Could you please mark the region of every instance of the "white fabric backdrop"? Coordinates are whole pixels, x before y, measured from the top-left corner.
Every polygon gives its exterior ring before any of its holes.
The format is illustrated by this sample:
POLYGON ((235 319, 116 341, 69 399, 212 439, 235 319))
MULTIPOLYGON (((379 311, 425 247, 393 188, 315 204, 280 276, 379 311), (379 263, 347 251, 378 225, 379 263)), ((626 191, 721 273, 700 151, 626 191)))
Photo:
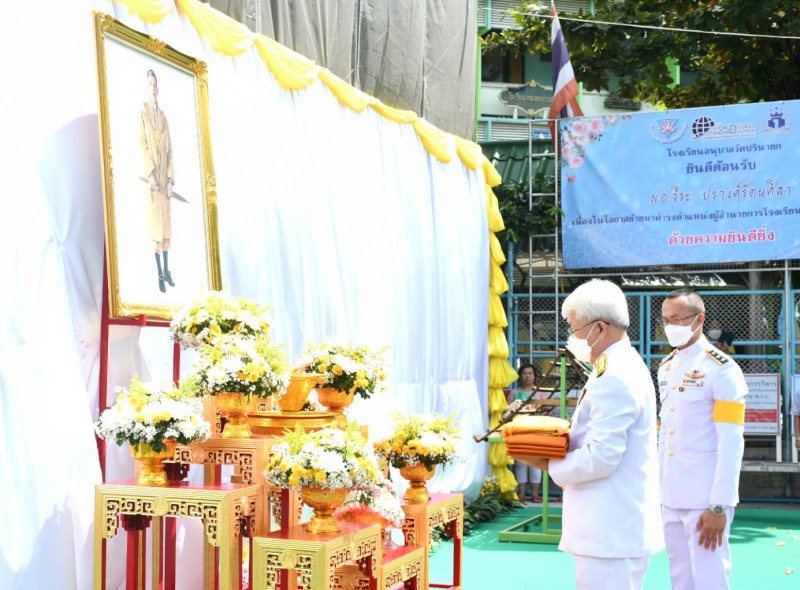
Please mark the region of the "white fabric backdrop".
MULTIPOLYGON (((476 493, 487 467, 485 449, 472 443, 471 434, 486 430, 488 241, 483 172, 467 170, 457 158, 445 165, 426 153, 410 125, 393 124, 369 109, 359 114, 342 107, 321 83, 291 94, 278 87, 254 51, 233 59, 212 53, 187 20, 175 11, 158 25, 147 25, 106 1, 41 2, 34 22, 23 2, 4 7, 4 34, 0 39, 0 62, 6 83, 0 99, 1 160, 0 271, 4 287, 0 292, 0 501, 4 513, 0 535, 0 587, 11 589, 87 589, 92 587, 93 486, 101 481, 92 424, 97 415, 100 310, 102 299, 103 225, 98 141, 96 76, 91 10, 98 9, 208 62, 214 160, 217 177, 221 263, 224 287, 273 307, 273 339, 285 342, 294 354, 306 342, 337 335, 391 347, 390 392, 353 406, 350 417, 369 424, 373 437, 385 433, 388 411, 455 413, 465 434, 461 460, 439 472, 430 489, 476 493)), ((171 347, 166 330, 116 327, 111 332, 109 386, 126 384, 135 372, 144 379, 170 379, 171 347)), ((118 534, 109 545, 108 590, 124 586, 124 534, 118 534)), ((133 468, 126 449, 108 445, 108 481, 132 476, 133 468)), ((179 524, 180 554, 199 554, 200 530, 192 521, 179 524)), ((182 560, 178 569, 179 588, 199 588, 200 571, 182 560)))

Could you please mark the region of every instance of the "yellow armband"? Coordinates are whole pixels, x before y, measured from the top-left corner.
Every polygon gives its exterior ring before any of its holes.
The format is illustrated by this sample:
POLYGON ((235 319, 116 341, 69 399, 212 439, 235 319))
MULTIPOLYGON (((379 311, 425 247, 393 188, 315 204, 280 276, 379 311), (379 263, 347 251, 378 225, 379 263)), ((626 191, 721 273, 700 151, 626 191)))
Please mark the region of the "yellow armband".
POLYGON ((713 421, 737 424, 744 424, 745 408, 745 403, 718 400, 714 402, 713 415, 713 421))

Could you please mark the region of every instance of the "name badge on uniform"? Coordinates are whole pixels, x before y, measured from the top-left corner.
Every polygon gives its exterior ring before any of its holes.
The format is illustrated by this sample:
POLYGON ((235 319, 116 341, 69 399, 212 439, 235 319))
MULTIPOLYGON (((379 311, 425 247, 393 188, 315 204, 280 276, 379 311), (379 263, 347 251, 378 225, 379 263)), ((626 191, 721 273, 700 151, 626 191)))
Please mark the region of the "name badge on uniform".
POLYGON ((704 384, 702 380, 694 379, 685 379, 681 382, 683 386, 693 386, 700 387, 704 384))

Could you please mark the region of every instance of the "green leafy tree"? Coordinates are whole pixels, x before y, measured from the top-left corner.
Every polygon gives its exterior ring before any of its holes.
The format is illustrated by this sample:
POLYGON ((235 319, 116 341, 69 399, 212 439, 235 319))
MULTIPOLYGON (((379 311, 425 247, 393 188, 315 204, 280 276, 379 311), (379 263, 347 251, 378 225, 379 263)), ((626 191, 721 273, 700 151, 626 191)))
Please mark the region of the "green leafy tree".
MULTIPOLYGON (((561 20, 577 79, 589 90, 609 90, 622 97, 662 104, 669 108, 678 108, 747 102, 787 100, 800 97, 800 40, 719 35, 644 29, 561 20), (680 86, 675 86, 667 65, 669 59, 675 60, 687 75, 680 86)), ((792 0, 709 0, 705 1, 619 0, 595 0, 595 14, 577 13, 580 19, 696 30, 796 37, 800 37, 800 4, 792 0)), ((513 54, 550 52, 550 19, 542 16, 551 12, 548 3, 522 3, 513 16, 522 29, 493 32, 483 40, 484 48, 513 54)))

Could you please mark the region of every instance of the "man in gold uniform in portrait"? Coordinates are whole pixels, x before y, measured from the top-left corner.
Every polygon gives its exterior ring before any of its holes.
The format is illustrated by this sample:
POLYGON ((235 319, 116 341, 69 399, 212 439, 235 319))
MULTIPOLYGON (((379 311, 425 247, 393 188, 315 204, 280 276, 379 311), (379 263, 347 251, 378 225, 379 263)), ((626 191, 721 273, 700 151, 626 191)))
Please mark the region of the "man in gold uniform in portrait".
POLYGON ((148 100, 143 103, 141 110, 140 143, 143 162, 142 179, 149 183, 149 198, 146 205, 147 221, 147 231, 153 243, 158 274, 158 285, 161 292, 166 292, 166 285, 175 286, 169 267, 169 253, 171 237, 171 199, 173 195, 174 178, 173 173, 173 155, 168 120, 158 104, 158 83, 156 75, 153 70, 147 70, 147 92, 148 100))

